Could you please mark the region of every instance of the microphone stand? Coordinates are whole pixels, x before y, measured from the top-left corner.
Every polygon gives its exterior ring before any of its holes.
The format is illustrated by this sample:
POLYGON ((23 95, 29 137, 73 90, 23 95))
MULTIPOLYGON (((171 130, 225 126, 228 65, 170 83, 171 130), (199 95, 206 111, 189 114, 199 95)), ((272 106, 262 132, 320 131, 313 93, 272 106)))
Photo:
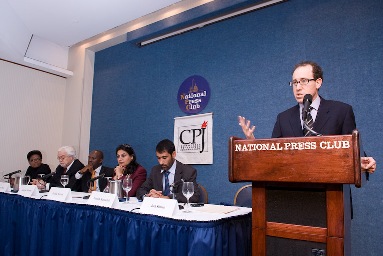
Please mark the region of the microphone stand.
POLYGON ((105 175, 105 173, 104 173, 100 175, 91 179, 87 182, 88 189, 90 189, 91 185, 91 183, 99 179, 104 177, 105 175))
POLYGON ((3 176, 4 179, 8 179, 9 180, 12 176, 14 174, 20 173, 21 171, 22 170, 17 170, 19 171, 15 171, 4 175, 3 176), (7 175, 8 177, 9 178, 6 177, 7 175))
POLYGON ((175 183, 173 182, 170 186, 170 191, 172 192, 173 198, 174 199, 176 200, 175 189, 175 183))
POLYGON ((309 132, 316 136, 322 136, 322 134, 318 133, 308 126, 307 121, 303 121, 304 128, 309 131, 311 131, 309 132))

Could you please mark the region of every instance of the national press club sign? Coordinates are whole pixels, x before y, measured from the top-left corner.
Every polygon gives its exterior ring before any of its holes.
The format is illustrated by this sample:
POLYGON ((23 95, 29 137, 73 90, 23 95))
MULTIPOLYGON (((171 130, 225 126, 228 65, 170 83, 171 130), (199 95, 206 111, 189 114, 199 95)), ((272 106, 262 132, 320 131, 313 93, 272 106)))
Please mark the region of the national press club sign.
POLYGON ((180 108, 184 113, 191 114, 196 114, 200 112, 207 106, 210 96, 210 88, 208 83, 206 79, 201 76, 194 75, 187 78, 181 85, 178 92, 177 96, 178 100, 178 104, 180 108))

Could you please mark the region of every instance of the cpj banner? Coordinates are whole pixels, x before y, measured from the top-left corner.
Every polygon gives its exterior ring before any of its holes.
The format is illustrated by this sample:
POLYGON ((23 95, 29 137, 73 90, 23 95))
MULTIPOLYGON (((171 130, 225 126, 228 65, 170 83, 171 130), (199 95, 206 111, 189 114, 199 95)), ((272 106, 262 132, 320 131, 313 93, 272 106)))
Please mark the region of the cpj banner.
POLYGON ((204 114, 189 116, 175 118, 174 131, 174 142, 176 149, 176 159, 181 162, 187 164, 213 164, 213 144, 212 140, 213 112, 204 114))

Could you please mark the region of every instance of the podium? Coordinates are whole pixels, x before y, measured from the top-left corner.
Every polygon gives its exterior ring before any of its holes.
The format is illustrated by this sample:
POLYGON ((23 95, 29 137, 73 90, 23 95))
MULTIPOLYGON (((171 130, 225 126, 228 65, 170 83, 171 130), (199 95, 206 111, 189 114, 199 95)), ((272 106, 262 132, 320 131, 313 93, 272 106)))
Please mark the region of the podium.
POLYGON ((350 183, 359 188, 362 184, 362 179, 360 163, 359 132, 355 129, 351 135, 265 139, 246 140, 234 137, 229 139, 229 182, 252 182, 252 255, 326 255, 330 256, 351 255, 350 232, 351 216, 350 183))

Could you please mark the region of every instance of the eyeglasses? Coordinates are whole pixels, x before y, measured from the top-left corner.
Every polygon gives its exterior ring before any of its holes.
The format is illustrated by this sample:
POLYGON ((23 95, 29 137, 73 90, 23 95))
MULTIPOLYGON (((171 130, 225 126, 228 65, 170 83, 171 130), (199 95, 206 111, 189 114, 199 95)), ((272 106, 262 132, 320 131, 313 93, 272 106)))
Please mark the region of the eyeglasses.
POLYGON ((61 161, 65 159, 67 156, 59 156, 58 155, 57 160, 61 161))
POLYGON ((28 161, 32 162, 36 162, 41 161, 41 158, 34 158, 36 159, 31 159, 28 161))
POLYGON ((307 85, 310 81, 314 81, 317 79, 313 79, 301 78, 299 81, 295 80, 294 80, 290 82, 289 83, 290 86, 295 86, 295 87, 299 85, 297 84, 301 84, 303 86, 307 85))

